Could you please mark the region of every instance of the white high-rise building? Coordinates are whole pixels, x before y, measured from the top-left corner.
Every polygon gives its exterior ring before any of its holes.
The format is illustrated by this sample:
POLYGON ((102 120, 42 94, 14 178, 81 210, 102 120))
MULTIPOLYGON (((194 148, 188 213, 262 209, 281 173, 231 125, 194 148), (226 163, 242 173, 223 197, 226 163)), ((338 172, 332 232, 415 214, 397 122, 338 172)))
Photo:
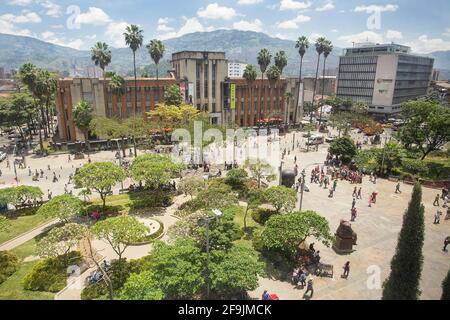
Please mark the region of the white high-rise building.
POLYGON ((239 62, 228 62, 228 77, 231 78, 242 78, 244 73, 245 67, 246 69, 247 64, 239 62))

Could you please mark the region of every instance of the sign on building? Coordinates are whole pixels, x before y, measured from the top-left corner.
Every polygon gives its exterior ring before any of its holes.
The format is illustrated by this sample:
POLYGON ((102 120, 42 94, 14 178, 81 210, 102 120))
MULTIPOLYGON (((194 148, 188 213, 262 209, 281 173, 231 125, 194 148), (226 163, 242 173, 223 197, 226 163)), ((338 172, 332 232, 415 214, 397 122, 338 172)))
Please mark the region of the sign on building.
POLYGON ((231 84, 230 87, 230 108, 231 110, 235 110, 236 108, 236 84, 231 84))

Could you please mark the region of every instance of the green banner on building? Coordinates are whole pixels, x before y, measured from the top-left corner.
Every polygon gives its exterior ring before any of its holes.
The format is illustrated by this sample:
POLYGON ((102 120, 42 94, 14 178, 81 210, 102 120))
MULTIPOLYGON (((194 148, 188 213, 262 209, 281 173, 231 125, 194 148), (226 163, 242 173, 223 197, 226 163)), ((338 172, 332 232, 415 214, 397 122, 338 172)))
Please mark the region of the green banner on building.
POLYGON ((230 109, 235 110, 236 108, 236 84, 231 84, 230 87, 230 109))

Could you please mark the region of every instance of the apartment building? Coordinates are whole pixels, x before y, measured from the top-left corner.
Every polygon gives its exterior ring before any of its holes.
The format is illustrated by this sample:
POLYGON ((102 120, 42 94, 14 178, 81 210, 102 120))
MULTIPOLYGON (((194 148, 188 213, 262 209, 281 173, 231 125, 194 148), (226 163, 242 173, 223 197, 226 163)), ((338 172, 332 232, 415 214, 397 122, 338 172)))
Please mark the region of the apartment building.
POLYGON ((228 77, 231 78, 242 78, 244 74, 245 69, 247 65, 247 64, 240 62, 228 62, 228 77))
POLYGON ((340 58, 337 91, 338 97, 368 104, 370 113, 387 116, 401 111, 401 103, 426 95, 432 74, 434 59, 412 54, 409 47, 396 44, 364 44, 343 50, 344 54, 340 58))

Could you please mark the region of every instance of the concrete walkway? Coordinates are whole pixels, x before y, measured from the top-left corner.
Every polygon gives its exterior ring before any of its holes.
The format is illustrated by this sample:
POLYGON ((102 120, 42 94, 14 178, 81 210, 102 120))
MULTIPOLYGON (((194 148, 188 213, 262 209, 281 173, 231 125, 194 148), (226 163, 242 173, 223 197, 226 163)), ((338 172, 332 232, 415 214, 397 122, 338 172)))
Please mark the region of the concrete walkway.
POLYGON ((4 251, 11 250, 25 243, 48 230, 57 224, 59 222, 55 219, 54 219, 45 224, 44 224, 33 229, 6 242, 0 245, 0 251, 4 251))

